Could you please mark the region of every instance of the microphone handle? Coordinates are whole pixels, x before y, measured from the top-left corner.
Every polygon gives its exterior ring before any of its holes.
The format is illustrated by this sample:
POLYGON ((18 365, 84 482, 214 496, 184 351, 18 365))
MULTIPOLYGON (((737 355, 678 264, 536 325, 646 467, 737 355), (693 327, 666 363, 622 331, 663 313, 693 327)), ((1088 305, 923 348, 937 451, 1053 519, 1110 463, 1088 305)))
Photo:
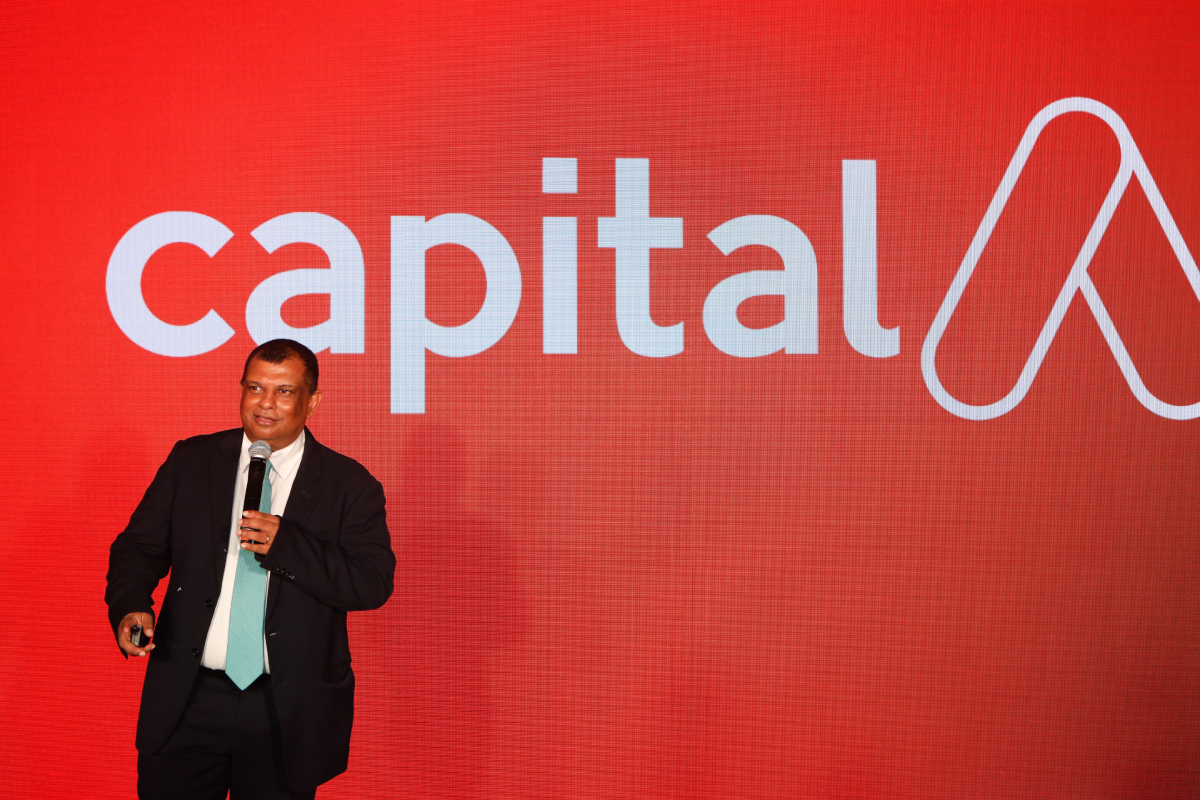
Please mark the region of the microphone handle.
POLYGON ((252 459, 249 466, 249 472, 243 506, 243 510, 251 510, 258 511, 261 501, 263 482, 266 472, 266 461, 262 459, 252 459))

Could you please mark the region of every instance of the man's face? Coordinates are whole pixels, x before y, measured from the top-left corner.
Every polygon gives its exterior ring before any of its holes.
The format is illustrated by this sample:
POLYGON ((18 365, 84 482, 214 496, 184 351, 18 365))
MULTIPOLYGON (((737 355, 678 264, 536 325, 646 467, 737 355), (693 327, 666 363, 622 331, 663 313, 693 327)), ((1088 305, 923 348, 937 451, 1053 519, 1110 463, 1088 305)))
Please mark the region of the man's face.
POLYGON ((299 436, 307 420, 315 411, 321 400, 321 390, 309 393, 304 377, 304 365, 298 358, 289 358, 278 364, 272 364, 256 358, 249 364, 242 386, 240 413, 244 431, 251 441, 264 440, 276 451, 289 445, 299 436))

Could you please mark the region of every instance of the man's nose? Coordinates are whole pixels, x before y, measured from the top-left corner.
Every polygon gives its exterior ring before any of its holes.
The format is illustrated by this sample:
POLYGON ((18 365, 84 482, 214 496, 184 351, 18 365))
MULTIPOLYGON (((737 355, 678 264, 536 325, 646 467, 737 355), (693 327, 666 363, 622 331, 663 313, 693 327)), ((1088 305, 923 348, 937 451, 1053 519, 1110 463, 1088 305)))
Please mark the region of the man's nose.
POLYGON ((274 406, 276 400, 275 393, 271 391, 265 391, 260 398, 260 402, 259 403, 260 407, 264 407, 269 408, 274 406))

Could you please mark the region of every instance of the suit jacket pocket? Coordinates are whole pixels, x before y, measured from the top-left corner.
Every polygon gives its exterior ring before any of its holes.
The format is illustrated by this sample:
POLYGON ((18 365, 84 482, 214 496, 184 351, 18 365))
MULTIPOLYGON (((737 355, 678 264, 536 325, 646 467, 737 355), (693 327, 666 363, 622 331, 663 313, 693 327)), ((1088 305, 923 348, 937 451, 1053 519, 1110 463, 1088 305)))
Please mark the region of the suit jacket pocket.
POLYGON ((325 671, 324 678, 326 682, 334 684, 340 683, 347 679, 351 674, 350 668, 351 662, 348 660, 334 664, 325 671))

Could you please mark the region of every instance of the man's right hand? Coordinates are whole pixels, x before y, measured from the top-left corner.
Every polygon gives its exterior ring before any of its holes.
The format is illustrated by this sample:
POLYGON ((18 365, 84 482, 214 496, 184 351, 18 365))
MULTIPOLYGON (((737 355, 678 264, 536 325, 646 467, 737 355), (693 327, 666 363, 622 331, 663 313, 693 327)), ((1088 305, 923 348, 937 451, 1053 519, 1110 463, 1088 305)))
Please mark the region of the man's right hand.
POLYGON ((132 644, 131 633, 133 626, 142 625, 144 636, 149 637, 153 636, 154 616, 152 612, 133 612, 125 616, 121 621, 118 627, 118 643, 122 650, 128 655, 145 657, 156 646, 152 643, 146 647, 137 647, 132 644))

